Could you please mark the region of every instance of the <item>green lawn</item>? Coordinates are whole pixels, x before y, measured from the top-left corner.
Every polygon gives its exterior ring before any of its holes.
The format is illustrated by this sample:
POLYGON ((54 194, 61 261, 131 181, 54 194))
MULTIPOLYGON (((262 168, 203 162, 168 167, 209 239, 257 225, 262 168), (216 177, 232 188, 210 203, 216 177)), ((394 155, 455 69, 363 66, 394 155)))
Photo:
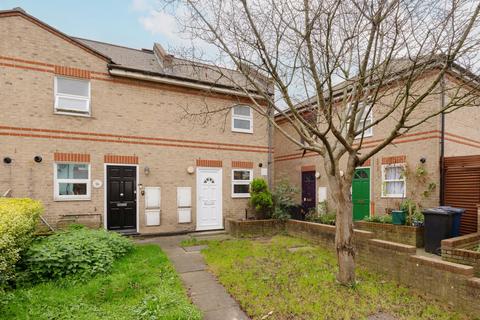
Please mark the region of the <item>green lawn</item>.
POLYGON ((364 319, 368 316, 380 312, 388 313, 401 319, 469 319, 464 315, 458 314, 433 301, 414 294, 409 290, 389 281, 385 281, 379 276, 360 269, 357 273, 358 284, 351 289, 335 283, 336 262, 334 257, 330 252, 299 239, 283 236, 277 236, 269 240, 237 240, 209 243, 209 248, 202 251, 210 268, 218 277, 220 281, 253 319, 259 319, 272 312, 266 319, 364 319), (305 246, 307 247, 291 253, 287 248, 305 246))
POLYGON ((139 319, 201 319, 200 313, 189 301, 182 286, 179 278, 165 254, 155 245, 136 246, 133 252, 116 262, 111 272, 105 275, 100 275, 84 282, 77 282, 72 279, 40 284, 30 288, 14 290, 10 301, 0 311, 0 319, 139 319))

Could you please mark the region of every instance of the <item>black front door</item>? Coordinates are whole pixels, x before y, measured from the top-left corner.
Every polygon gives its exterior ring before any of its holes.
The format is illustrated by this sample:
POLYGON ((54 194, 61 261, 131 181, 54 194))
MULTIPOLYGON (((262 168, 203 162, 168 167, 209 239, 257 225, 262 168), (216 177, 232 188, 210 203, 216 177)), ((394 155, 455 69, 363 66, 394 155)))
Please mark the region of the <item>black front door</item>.
POLYGON ((107 166, 107 228, 110 230, 115 230, 136 229, 136 167, 132 166, 107 166))
POLYGON ((302 172, 302 204, 303 208, 307 210, 311 208, 314 208, 316 203, 316 182, 315 171, 305 171, 307 172, 302 172))

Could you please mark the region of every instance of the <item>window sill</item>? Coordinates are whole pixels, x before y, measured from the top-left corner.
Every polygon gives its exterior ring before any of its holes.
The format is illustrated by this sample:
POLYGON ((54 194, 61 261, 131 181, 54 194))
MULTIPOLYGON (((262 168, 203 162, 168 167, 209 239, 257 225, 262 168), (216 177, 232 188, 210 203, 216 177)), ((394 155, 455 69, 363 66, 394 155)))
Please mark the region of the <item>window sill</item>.
POLYGON ((71 199, 67 198, 54 198, 54 201, 57 202, 63 202, 80 201, 91 201, 91 200, 90 196, 89 198, 69 198, 71 199))
POLYGON ((91 113, 81 113, 73 112, 63 111, 59 111, 55 110, 54 113, 54 114, 59 115, 74 116, 81 117, 90 118, 92 117, 91 113))
POLYGON ((384 199, 404 199, 407 197, 403 195, 382 195, 381 198, 384 199))
POLYGON ((246 198, 250 198, 250 195, 248 194, 249 195, 245 194, 232 194, 232 198, 237 199, 246 198))
MULTIPOLYGON (((364 139, 367 138, 373 137, 373 132, 372 134, 366 135, 363 136, 364 139)), ((354 140, 359 140, 363 137, 359 136, 357 137, 355 137, 354 140)))
POLYGON ((246 130, 236 129, 232 129, 232 132, 236 133, 240 133, 253 134, 253 130, 246 130))

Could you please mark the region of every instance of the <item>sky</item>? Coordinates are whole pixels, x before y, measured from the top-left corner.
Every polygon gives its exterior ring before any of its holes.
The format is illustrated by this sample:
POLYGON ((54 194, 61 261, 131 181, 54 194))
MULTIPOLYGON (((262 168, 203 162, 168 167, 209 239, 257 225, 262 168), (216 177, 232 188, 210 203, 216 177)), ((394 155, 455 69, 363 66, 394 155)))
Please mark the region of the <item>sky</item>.
POLYGON ((157 0, 0 0, 0 10, 7 10, 16 7, 21 7, 29 14, 37 18, 59 30, 69 35, 136 48, 152 48, 154 42, 160 42, 166 49, 173 48, 182 42, 180 35, 177 31, 177 25, 173 17, 161 10, 161 6, 157 0))

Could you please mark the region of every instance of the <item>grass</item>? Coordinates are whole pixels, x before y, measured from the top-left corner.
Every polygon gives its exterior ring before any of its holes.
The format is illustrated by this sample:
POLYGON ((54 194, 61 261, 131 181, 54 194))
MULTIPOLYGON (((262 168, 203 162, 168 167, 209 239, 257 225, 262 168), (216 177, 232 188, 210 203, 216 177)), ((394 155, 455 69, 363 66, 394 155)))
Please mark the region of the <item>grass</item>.
POLYGON ((0 308, 0 319, 133 319, 201 319, 201 314, 189 301, 182 286, 179 278, 165 254, 155 245, 136 246, 133 252, 115 262, 114 266, 109 274, 100 275, 83 282, 70 278, 44 283, 28 288, 16 289, 10 293, 9 301, 0 308))
POLYGON ((194 237, 190 237, 192 238, 185 239, 181 241, 180 246, 183 247, 189 247, 194 246, 205 245, 209 243, 209 241, 207 240, 198 240, 198 239, 194 237))
POLYGON ((357 270, 358 285, 350 288, 335 283, 336 263, 334 256, 329 252, 319 247, 314 246, 303 240, 285 236, 277 236, 266 240, 238 240, 219 242, 210 242, 208 249, 202 251, 211 270, 216 274, 220 281, 237 300, 245 311, 254 319, 260 319, 270 313, 267 319, 364 319, 370 315, 381 312, 390 314, 401 319, 470 319, 464 315, 455 312, 438 303, 415 294, 408 289, 361 269, 357 270), (295 252, 290 252, 288 248, 306 246, 295 252))

